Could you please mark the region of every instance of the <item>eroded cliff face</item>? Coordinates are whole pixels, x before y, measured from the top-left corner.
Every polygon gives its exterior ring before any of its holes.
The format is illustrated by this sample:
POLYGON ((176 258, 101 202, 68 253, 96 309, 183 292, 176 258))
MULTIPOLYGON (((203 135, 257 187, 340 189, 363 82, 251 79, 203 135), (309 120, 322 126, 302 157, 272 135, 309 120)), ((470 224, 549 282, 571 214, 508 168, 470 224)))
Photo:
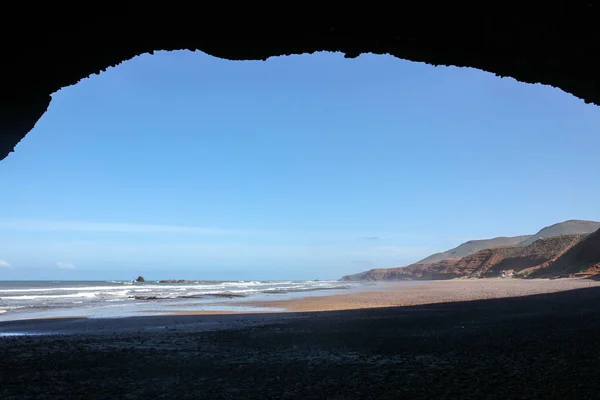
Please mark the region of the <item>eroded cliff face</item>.
MULTIPOLYGON (((434 280, 441 279, 499 277, 502 270, 514 270, 517 276, 526 277, 539 269, 547 268, 580 242, 585 239, 587 235, 565 235, 541 239, 527 246, 512 246, 482 250, 474 254, 462 258, 444 260, 438 263, 414 264, 406 267, 386 269, 376 269, 353 275, 346 276, 341 279, 351 281, 362 280, 390 281, 399 280, 434 280)), ((585 246, 586 252, 580 252, 590 259, 595 259, 600 263, 600 255, 586 249, 591 246, 585 246)))
POLYGON ((567 220, 542 228, 536 234, 511 237, 499 237, 488 239, 470 240, 452 249, 431 255, 414 264, 436 263, 448 259, 459 259, 470 255, 482 250, 514 246, 526 246, 540 239, 565 235, 588 234, 592 233, 600 229, 600 222, 587 220, 567 220))
POLYGON ((600 274, 600 230, 591 234, 569 249, 559 258, 553 263, 547 266, 547 268, 542 268, 532 272, 529 276, 531 278, 545 278, 560 277, 572 275, 596 275, 600 274))
POLYGON ((104 5, 93 10, 54 3, 37 3, 35 14, 28 3, 14 3, 9 23, 0 27, 3 39, 0 69, 0 161, 8 155, 48 108, 53 93, 82 79, 141 54, 162 50, 198 50, 222 58, 233 60, 264 60, 272 56, 311 53, 318 51, 339 51, 351 58, 364 53, 387 54, 398 58, 437 65, 449 65, 477 68, 503 77, 510 76, 522 82, 552 85, 591 103, 600 104, 600 59, 597 55, 600 38, 600 8, 592 1, 506 4, 491 7, 486 3, 463 2, 431 3, 413 2, 386 6, 365 4, 355 11, 348 9, 343 18, 319 17, 308 7, 284 14, 266 5, 236 6, 236 11, 243 19, 230 20, 231 6, 212 5, 210 15, 167 2, 158 7, 120 4, 116 6, 104 5), (27 34, 15 33, 15 26, 22 28, 27 34))

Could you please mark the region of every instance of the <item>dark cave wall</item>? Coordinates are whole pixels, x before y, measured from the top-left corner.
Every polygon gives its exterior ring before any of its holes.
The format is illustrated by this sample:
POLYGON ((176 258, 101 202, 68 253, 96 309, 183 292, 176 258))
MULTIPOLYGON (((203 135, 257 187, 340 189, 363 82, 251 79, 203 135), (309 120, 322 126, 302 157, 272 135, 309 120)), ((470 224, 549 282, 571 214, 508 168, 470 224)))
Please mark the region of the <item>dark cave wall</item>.
POLYGON ((600 104, 600 8, 594 0, 586 3, 551 2, 524 2, 517 7, 505 2, 476 5, 472 3, 387 5, 390 11, 371 3, 341 18, 314 17, 312 9, 299 11, 291 6, 290 11, 250 8, 244 11, 235 5, 236 19, 229 18, 226 12, 198 9, 185 10, 175 5, 163 4, 161 8, 122 6, 118 9, 87 9, 73 10, 57 4, 46 5, 34 16, 16 13, 12 17, 14 25, 3 25, 3 60, 0 64, 1 101, 0 108, 0 160, 6 157, 45 112, 51 101, 51 94, 82 79, 141 54, 161 50, 199 50, 218 57, 234 60, 264 60, 271 56, 311 53, 318 51, 341 51, 351 58, 366 53, 389 54, 398 58, 438 65, 468 66, 526 82, 552 85, 591 103, 600 104), (13 27, 20 24, 22 31, 15 33, 13 27))

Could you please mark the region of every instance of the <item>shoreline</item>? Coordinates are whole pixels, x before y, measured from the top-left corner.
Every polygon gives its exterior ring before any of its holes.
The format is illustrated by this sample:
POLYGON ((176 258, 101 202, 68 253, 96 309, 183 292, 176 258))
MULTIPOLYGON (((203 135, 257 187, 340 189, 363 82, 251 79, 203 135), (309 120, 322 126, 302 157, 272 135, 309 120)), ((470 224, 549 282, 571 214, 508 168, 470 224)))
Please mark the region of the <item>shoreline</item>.
POLYGON ((310 314, 320 314, 328 312, 356 311, 387 308, 400 309, 407 307, 447 304, 495 299, 513 299, 526 296, 551 294, 587 288, 600 288, 600 281, 578 278, 523 280, 519 279, 489 278, 490 279, 470 280, 461 279, 438 281, 424 281, 407 285, 402 282, 388 282, 374 290, 340 294, 317 295, 280 300, 242 300, 212 303, 211 306, 237 308, 237 311, 179 309, 173 308, 140 310, 134 315, 103 317, 91 317, 83 315, 63 316, 49 316, 42 318, 27 318, 4 321, 0 322, 0 337, 19 332, 26 334, 43 334, 56 333, 83 334, 113 332, 132 332, 155 331, 157 326, 177 327, 184 330, 229 329, 256 323, 272 323, 276 321, 300 319, 310 314))
MULTIPOLYGON (((537 294, 555 293, 564 291, 590 287, 600 287, 600 282, 584 278, 542 279, 530 280, 503 278, 489 278, 485 279, 458 279, 434 281, 419 281, 419 284, 403 285, 403 282, 388 282, 377 290, 340 294, 331 294, 320 296, 309 296, 292 299, 255 301, 251 300, 225 303, 214 303, 214 305, 225 305, 247 307, 250 313, 273 313, 269 311, 251 311, 251 308, 275 308, 282 309, 284 313, 297 312, 317 312, 412 306, 443 303, 520 297, 537 294)), ((212 312, 185 310, 169 310, 169 315, 191 315, 232 314, 236 313, 214 311, 212 312)))
POLYGON ((6 323, 17 324, 40 320, 58 320, 87 319, 93 325, 112 324, 111 320, 123 320, 129 318, 170 316, 175 317, 179 316, 268 315, 297 313, 318 312, 411 306, 491 299, 519 297, 535 294, 553 293, 574 289, 600 286, 600 281, 581 277, 556 279, 535 279, 529 280, 508 278, 460 279, 429 281, 366 282, 359 282, 359 286, 343 291, 307 292, 302 294, 294 293, 290 298, 284 295, 264 296, 230 299, 221 299, 207 303, 173 304, 158 302, 153 304, 126 306, 91 312, 74 310, 70 311, 53 310, 46 313, 38 312, 32 315, 20 314, 11 319, 5 313, 0 321, 0 334, 6 323))
MULTIPOLYGON (((418 293, 427 293, 430 304, 400 307, 381 307, 318 312, 297 312, 220 315, 181 315, 145 316, 108 319, 65 319, 0 322, 0 379, 0 398, 8 400, 47 399, 83 398, 88 399, 142 398, 171 399, 362 399, 433 398, 437 399, 576 398, 596 398, 600 388, 598 379, 600 344, 596 336, 600 328, 600 283, 593 281, 565 281, 553 286, 543 281, 533 285, 516 282, 443 282, 420 286, 403 294, 405 303, 427 300, 418 293), (454 292, 454 302, 430 303, 449 297, 454 292), (484 291, 490 299, 464 300, 469 297, 482 296, 484 291), (523 295, 528 290, 549 293, 523 295), (37 329, 40 335, 22 334, 37 329)), ((371 304, 386 298, 391 302, 393 292, 377 292, 371 304)), ((328 303, 340 305, 340 298, 333 300, 328 303)))

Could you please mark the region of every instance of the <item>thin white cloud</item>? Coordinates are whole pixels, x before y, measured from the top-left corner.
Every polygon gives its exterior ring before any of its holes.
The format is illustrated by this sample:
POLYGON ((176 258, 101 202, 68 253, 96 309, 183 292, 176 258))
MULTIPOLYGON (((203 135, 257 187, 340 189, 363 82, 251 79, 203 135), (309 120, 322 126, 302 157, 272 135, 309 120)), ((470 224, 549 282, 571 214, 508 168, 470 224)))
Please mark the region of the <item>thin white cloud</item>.
POLYGON ((332 245, 298 244, 277 244, 260 242, 254 243, 211 243, 195 241, 191 243, 169 243, 165 242, 153 243, 143 243, 127 241, 65 240, 43 240, 33 242, 27 239, 19 239, 0 244, 0 249, 3 253, 21 255, 27 252, 41 254, 46 257, 53 256, 57 259, 67 259, 75 257, 87 257, 91 255, 102 258, 111 258, 125 256, 132 257, 152 257, 158 255, 166 255, 170 257, 213 257, 217 259, 277 258, 286 259, 298 257, 333 259, 349 257, 353 259, 370 260, 380 257, 384 257, 392 259, 426 256, 432 253, 433 249, 428 246, 357 246, 353 243, 332 245))
POLYGON ((0 268, 10 268, 11 266, 11 264, 4 260, 1 260, 0 258, 0 268))
POLYGON ((118 232, 141 233, 180 233, 203 234, 217 234, 242 233, 242 231, 225 229, 185 226, 162 225, 119 223, 101 223, 78 221, 58 221, 36 220, 4 220, 0 222, 0 229, 39 231, 76 231, 99 232, 118 232))
POLYGON ((352 251, 352 254, 358 256, 362 256, 369 257, 367 256, 400 257, 408 257, 419 256, 423 254, 428 254, 432 249, 428 246, 372 246, 374 247, 369 247, 352 251))
POLYGON ((75 265, 71 263, 65 262, 57 262, 56 264, 58 268, 63 269, 75 269, 75 265))
POLYGON ((26 249, 45 256, 67 259, 72 257, 83 258, 91 257, 97 262, 113 263, 120 259, 151 260, 159 260, 167 265, 184 260, 194 260, 219 263, 227 261, 243 263, 250 261, 279 261, 286 264, 288 261, 313 263, 318 261, 327 263, 342 262, 350 262, 354 260, 371 260, 378 263, 384 260, 394 263, 398 260, 416 260, 432 253, 430 248, 418 246, 377 246, 358 248, 352 245, 304 245, 228 243, 154 243, 150 244, 114 242, 78 241, 49 241, 35 244, 27 243, 12 246, 12 250, 18 253, 26 249))
POLYGON ((230 235, 250 235, 254 237, 266 236, 281 238, 285 237, 287 242, 305 242, 307 238, 321 243, 330 242, 336 242, 341 245, 345 242, 359 238, 368 241, 378 242, 384 240, 389 243, 402 243, 406 245, 419 247, 424 243, 442 249, 453 247, 466 240, 445 236, 438 236, 424 233, 378 232, 321 231, 285 230, 251 230, 218 228, 191 226, 122 223, 92 222, 80 221, 6 219, 0 221, 0 229, 24 231, 77 232, 135 233, 146 234, 180 234, 213 236, 230 235))

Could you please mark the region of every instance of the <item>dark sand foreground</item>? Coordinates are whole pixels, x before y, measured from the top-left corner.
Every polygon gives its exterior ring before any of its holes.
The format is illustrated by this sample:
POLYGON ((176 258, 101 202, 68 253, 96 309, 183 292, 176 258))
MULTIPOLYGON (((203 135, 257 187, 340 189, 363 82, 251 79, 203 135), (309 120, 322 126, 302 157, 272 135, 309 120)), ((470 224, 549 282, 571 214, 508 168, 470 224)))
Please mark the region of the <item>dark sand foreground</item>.
MULTIPOLYGON (((600 285, 595 281, 573 280, 543 281, 556 286, 552 293, 527 295, 520 281, 494 281, 443 282, 438 288, 456 287, 453 301, 448 288, 432 295, 430 303, 381 308, 384 297, 426 299, 427 294, 403 296, 392 291, 370 301, 379 308, 295 313, 235 315, 179 315, 103 320, 68 319, 0 323, 0 332, 47 331, 68 333, 64 335, 0 337, 0 399, 288 399, 517 399, 596 399, 600 390, 600 285), (496 297, 507 291, 521 297, 469 300, 465 287, 473 293, 488 293, 488 297, 496 297), (561 284, 564 291, 555 290, 561 284)), ((362 305, 371 295, 358 293, 362 305)), ((326 300, 301 300, 326 304, 326 300)), ((341 297, 330 300, 339 304, 341 297)))

